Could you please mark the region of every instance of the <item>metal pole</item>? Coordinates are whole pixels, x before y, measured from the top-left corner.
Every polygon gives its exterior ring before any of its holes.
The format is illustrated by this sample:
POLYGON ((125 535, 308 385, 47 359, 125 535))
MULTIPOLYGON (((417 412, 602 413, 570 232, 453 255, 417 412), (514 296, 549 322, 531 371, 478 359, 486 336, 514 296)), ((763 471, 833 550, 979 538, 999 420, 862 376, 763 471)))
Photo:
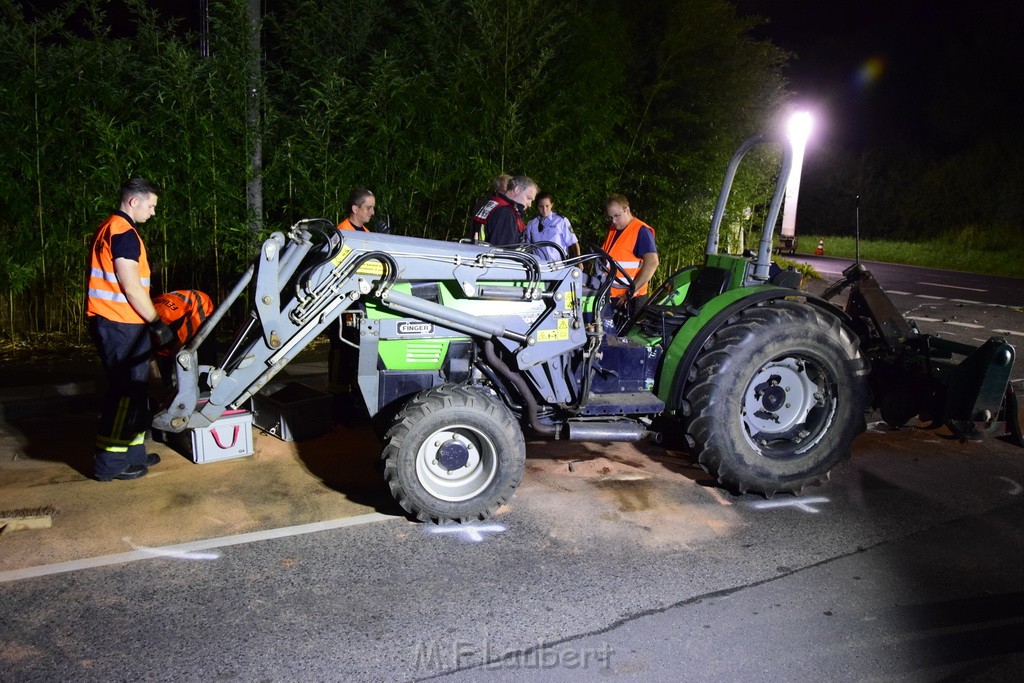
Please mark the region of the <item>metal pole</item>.
POLYGON ((859 246, 859 212, 860 198, 857 194, 855 205, 855 260, 858 265, 860 263, 859 246))

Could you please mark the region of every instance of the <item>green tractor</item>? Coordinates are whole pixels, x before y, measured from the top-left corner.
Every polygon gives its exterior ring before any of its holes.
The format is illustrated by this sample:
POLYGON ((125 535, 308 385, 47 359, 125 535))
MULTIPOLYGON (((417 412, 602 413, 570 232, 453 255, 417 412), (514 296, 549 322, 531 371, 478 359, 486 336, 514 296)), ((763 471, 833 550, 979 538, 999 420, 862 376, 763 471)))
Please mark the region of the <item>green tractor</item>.
POLYGON ((341 233, 323 219, 305 220, 265 241, 251 269, 177 357, 174 394, 154 420, 155 428, 174 432, 210 426, 226 410, 243 407, 297 354, 332 324, 340 324, 341 338, 349 344, 353 390, 382 436, 382 472, 395 498, 411 516, 429 522, 485 519, 514 494, 525 468, 525 433, 551 439, 604 442, 668 438, 684 445, 722 486, 739 493, 797 492, 826 478, 832 467, 849 457, 853 439, 864 430, 868 406, 886 406, 890 389, 905 392, 918 381, 933 395, 921 409, 968 432, 980 423, 983 431, 1016 421, 1005 407, 1014 349, 998 338, 979 349, 942 347, 915 332, 876 287, 865 297, 871 277, 849 277, 851 312, 799 290, 800 275, 772 266, 773 232, 793 160, 788 140, 759 136, 744 143, 731 160, 710 228, 704 265, 687 267, 669 276, 632 320, 612 321, 607 304, 610 287, 626 278, 606 253, 540 261, 528 247, 514 249, 370 233, 341 233), (718 235, 734 176, 746 152, 763 143, 782 144, 781 169, 757 253, 750 257, 718 254, 718 235), (200 364, 200 351, 232 305, 247 292, 253 308, 226 351, 212 364, 200 364), (885 381, 871 386, 874 363, 884 370, 885 381), (952 363, 955 354, 967 354, 963 363, 952 363))

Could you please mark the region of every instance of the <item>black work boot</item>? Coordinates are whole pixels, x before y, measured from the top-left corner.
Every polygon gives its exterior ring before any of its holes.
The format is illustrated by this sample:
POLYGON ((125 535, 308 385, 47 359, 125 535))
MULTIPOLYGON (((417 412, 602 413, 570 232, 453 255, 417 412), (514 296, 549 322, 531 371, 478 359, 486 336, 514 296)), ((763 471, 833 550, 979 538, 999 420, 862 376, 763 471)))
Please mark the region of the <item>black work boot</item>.
POLYGON ((95 480, 102 482, 109 482, 113 480, 129 480, 141 478, 148 473, 148 468, 144 465, 131 465, 121 472, 113 475, 96 475, 95 480))

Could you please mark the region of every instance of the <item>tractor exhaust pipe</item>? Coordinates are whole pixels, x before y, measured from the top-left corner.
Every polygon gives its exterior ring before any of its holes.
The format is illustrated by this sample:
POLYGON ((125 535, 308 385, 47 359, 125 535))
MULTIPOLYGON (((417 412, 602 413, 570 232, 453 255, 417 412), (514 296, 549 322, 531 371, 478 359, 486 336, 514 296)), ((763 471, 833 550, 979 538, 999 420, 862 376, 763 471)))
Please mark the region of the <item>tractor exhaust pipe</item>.
POLYGON ((597 421, 579 421, 569 420, 567 423, 569 440, 579 441, 638 442, 650 434, 642 424, 629 420, 597 421))

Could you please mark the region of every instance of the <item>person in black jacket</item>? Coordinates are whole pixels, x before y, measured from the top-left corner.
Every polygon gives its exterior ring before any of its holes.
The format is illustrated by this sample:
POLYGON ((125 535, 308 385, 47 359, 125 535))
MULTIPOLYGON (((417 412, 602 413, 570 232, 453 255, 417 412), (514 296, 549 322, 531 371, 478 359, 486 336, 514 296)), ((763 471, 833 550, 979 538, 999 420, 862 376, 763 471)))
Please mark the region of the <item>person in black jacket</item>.
POLYGON ((480 223, 474 220, 475 216, 495 197, 506 192, 509 180, 513 177, 506 173, 502 173, 494 178, 492 182, 492 191, 485 196, 476 201, 470 213, 470 218, 467 229, 467 239, 475 243, 479 240, 479 233, 480 223))
POLYGON ((526 176, 513 176, 509 182, 506 192, 498 194, 483 206, 473 217, 473 221, 479 224, 478 239, 494 246, 515 246, 525 243, 525 210, 531 207, 538 191, 538 183, 526 176))

